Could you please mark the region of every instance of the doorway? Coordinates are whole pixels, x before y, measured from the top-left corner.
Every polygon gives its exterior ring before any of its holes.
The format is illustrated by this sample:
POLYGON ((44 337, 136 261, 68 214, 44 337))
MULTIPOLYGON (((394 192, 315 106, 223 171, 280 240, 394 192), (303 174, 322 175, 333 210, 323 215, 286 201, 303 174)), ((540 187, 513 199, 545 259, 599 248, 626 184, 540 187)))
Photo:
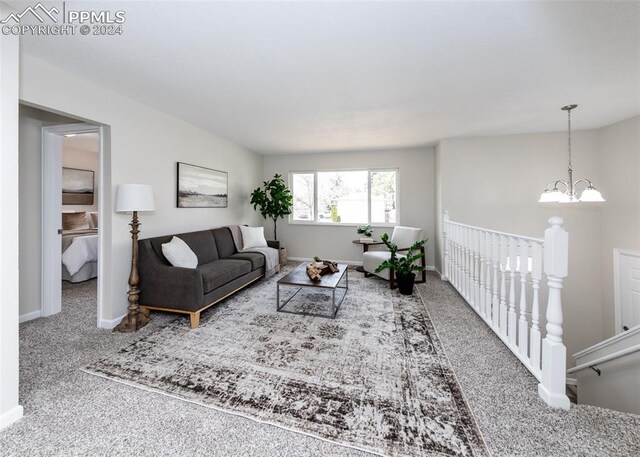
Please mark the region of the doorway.
POLYGON ((42 128, 42 249, 42 317, 58 314, 62 309, 62 288, 70 285, 97 280, 97 325, 101 327, 104 261, 104 246, 105 230, 99 229, 105 225, 100 216, 104 213, 106 185, 104 179, 104 131, 102 126, 87 124, 64 124, 42 128))
POLYGON ((614 286, 616 313, 615 316, 616 324, 616 333, 624 332, 636 327, 640 326, 640 252, 618 249, 614 249, 614 286))

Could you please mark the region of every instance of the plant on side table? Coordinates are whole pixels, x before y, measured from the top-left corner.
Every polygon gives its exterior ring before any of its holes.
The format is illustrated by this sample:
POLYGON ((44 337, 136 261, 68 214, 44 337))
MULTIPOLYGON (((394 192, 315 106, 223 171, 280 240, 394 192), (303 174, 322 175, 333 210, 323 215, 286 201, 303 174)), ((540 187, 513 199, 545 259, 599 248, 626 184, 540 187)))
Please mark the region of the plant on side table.
POLYGON ((420 248, 426 243, 427 239, 417 241, 408 249, 405 255, 398 256, 398 246, 390 241, 388 234, 384 233, 380 238, 390 251, 391 256, 376 268, 376 274, 387 268, 393 271, 397 280, 400 293, 404 295, 412 295, 416 274, 414 273, 426 269, 422 266, 414 263, 425 256, 424 252, 419 252, 420 248))
POLYGON ((373 228, 368 224, 366 225, 362 225, 357 227, 357 233, 365 237, 371 237, 373 233, 373 228))
POLYGON ((250 202, 255 210, 259 211, 263 217, 272 219, 274 223, 274 239, 277 240, 277 220, 292 213, 293 198, 291 193, 281 175, 275 174, 273 178, 269 181, 264 181, 262 188, 258 187, 251 194, 250 202))

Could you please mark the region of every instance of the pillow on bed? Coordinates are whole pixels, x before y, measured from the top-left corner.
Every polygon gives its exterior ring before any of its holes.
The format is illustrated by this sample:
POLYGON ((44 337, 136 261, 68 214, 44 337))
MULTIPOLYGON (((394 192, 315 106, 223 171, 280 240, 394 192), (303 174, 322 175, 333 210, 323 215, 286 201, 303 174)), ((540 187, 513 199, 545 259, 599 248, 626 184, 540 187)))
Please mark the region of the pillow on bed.
POLYGON ((85 212, 75 212, 73 213, 62 213, 62 226, 63 230, 75 230, 90 229, 89 224, 87 220, 85 212))
POLYGON ((162 244, 162 251, 164 255, 171 264, 176 267, 179 267, 195 269, 198 264, 197 256, 183 240, 174 236, 170 242, 162 244))
POLYGON ((246 249, 254 247, 264 247, 268 246, 264 234, 264 227, 253 227, 239 226, 242 234, 243 242, 243 249, 246 249))

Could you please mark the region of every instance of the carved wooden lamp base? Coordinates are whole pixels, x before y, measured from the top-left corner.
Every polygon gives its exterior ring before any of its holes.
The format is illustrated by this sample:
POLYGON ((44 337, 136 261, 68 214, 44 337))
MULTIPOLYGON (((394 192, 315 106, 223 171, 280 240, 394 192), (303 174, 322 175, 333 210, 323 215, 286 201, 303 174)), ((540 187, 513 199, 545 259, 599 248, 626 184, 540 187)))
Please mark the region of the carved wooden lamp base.
POLYGON ((145 326, 149 322, 149 318, 148 318, 142 313, 138 312, 136 315, 132 316, 128 315, 124 317, 120 324, 119 324, 114 328, 114 332, 118 332, 125 333, 134 332, 145 326))

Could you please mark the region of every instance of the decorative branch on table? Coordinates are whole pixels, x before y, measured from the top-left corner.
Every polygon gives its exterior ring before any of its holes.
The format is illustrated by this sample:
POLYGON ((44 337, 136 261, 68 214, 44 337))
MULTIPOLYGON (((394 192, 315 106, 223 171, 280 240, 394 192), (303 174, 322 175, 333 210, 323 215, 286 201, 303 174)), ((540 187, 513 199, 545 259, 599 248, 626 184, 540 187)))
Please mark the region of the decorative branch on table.
POLYGON ((381 237, 382 242, 386 245, 390 252, 390 258, 381 263, 374 272, 378 273, 386 269, 394 271, 399 284, 401 293, 406 294, 412 294, 413 286, 415 279, 415 272, 422 271, 426 268, 421 265, 414 262, 421 259, 425 256, 424 252, 417 252, 427 241, 427 239, 416 241, 407 251, 405 255, 398 256, 398 246, 394 243, 390 242, 388 234, 384 233, 381 237), (406 287, 402 286, 406 283, 406 287))
MULTIPOLYGON (((337 263, 330 261, 326 260, 322 261, 320 259, 321 264, 315 263, 311 263, 307 265, 307 274, 312 281, 317 281, 321 280, 321 277, 327 274, 337 273, 339 270, 337 263)), ((314 260, 318 257, 316 256, 314 260)))
POLYGON ((274 239, 277 240, 277 220, 292 213, 293 198, 291 193, 281 175, 275 174, 273 178, 269 181, 263 181, 263 188, 257 187, 251 194, 251 198, 250 202, 255 210, 259 211, 265 219, 268 217, 272 219, 274 223, 274 239))

